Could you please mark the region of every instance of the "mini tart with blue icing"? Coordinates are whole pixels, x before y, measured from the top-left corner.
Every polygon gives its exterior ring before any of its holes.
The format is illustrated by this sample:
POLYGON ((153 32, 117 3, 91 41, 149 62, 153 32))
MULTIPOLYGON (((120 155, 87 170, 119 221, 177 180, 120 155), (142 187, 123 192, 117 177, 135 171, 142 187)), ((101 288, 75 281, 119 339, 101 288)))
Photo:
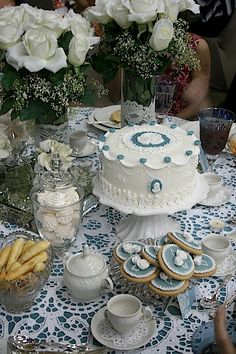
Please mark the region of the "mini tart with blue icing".
POLYGON ((216 264, 213 258, 208 255, 204 254, 203 254, 199 256, 195 256, 193 260, 194 260, 195 269, 194 272, 193 277, 198 278, 209 277, 215 274, 215 273, 217 269, 216 264))
POLYGON ((146 245, 142 248, 141 255, 141 256, 147 260, 150 264, 158 266, 157 254, 160 248, 160 246, 150 245, 146 245))
POLYGON ((145 283, 149 282, 158 276, 159 272, 159 269, 155 266, 151 264, 145 259, 140 257, 140 255, 133 255, 128 258, 121 266, 121 273, 128 281, 136 283, 145 283))
POLYGON ((160 274, 148 284, 148 287, 155 293, 159 295, 167 297, 171 296, 175 296, 182 293, 188 288, 189 282, 188 280, 178 280, 171 278, 168 277, 164 272, 160 272, 160 274))
POLYGON ((186 232, 172 232, 167 234, 169 240, 185 250, 192 254, 199 255, 203 254, 202 253, 202 249, 200 244, 195 241, 192 235, 186 232))
POLYGON ((161 247, 158 253, 158 259, 160 267, 168 277, 179 280, 185 280, 190 279, 194 272, 194 263, 191 255, 174 244, 168 244, 161 247))
POLYGON ((115 248, 115 249, 113 253, 114 258, 121 264, 132 255, 139 254, 144 246, 145 245, 141 242, 135 241, 129 241, 121 243, 115 248))

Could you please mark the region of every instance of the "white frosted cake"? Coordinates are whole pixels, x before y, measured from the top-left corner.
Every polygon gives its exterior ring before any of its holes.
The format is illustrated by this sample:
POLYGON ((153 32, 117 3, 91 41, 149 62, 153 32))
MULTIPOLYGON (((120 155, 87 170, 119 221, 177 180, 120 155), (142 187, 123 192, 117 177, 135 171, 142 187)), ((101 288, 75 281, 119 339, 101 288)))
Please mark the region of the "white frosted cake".
POLYGON ((178 204, 183 202, 186 197, 193 193, 197 180, 197 173, 196 168, 198 163, 199 145, 199 140, 194 136, 192 131, 187 132, 179 128, 174 124, 169 127, 156 124, 146 124, 142 125, 127 126, 119 130, 111 129, 103 138, 100 144, 101 152, 101 169, 97 178, 102 193, 116 203, 129 207, 130 206, 144 208, 164 208, 178 204))

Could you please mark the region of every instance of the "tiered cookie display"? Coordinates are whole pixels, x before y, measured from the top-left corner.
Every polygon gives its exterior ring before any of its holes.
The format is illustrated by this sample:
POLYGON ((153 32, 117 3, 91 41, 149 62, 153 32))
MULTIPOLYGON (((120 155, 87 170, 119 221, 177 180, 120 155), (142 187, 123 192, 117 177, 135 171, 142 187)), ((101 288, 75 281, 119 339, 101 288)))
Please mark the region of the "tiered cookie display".
POLYGON ((188 289, 190 279, 208 277, 212 275, 216 272, 216 266, 215 262, 210 256, 203 254, 201 247, 189 233, 168 233, 162 246, 156 245, 147 245, 141 242, 134 241, 126 242, 119 244, 114 251, 114 256, 120 265, 120 271, 123 277, 130 282, 137 283, 146 284, 153 293, 162 296, 175 296, 183 292, 188 289))

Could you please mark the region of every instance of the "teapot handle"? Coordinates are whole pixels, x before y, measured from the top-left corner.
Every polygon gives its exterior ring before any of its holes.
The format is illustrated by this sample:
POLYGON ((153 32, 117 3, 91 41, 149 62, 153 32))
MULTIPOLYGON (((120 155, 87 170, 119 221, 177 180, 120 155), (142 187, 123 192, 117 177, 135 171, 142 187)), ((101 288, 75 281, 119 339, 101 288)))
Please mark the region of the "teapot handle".
POLYGON ((65 252, 63 256, 62 257, 62 262, 65 267, 68 260, 70 257, 70 253, 69 252, 65 252))
POLYGON ((111 291, 113 291, 113 283, 110 277, 106 277, 103 282, 102 285, 101 289, 102 293, 104 291, 107 293, 111 291))

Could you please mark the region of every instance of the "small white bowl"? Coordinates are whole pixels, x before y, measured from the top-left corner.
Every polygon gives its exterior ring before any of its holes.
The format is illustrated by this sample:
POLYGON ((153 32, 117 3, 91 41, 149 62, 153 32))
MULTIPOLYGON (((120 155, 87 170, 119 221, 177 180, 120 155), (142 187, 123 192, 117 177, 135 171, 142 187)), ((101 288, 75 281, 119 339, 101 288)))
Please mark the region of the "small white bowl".
POLYGON ((224 236, 216 234, 210 234, 206 236, 205 236, 202 242, 202 247, 203 253, 207 254, 212 257, 215 261, 217 265, 222 264, 225 259, 228 255, 230 253, 231 247, 230 241, 224 236))

